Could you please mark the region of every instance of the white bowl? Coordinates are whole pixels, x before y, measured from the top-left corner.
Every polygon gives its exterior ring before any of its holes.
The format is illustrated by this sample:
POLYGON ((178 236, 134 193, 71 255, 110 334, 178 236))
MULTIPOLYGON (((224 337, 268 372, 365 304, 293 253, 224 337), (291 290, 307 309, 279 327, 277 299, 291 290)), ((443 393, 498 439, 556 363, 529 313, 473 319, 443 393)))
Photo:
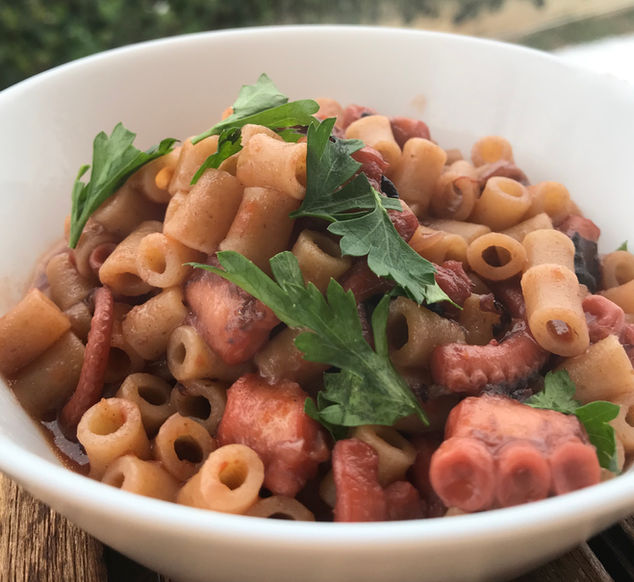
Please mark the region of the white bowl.
MULTIPOLYGON (((77 61, 16 85, 0 94, 0 167, 1 313, 20 298, 36 259, 61 236, 63 219, 69 210, 70 189, 78 167, 89 160, 93 136, 102 129, 110 131, 119 120, 137 133, 144 148, 166 136, 185 137, 211 126, 245 83, 251 83, 265 71, 292 98, 331 96, 342 102, 366 104, 388 114, 419 116, 429 123, 433 136, 442 146, 468 149, 476 137, 496 133, 511 139, 518 163, 533 180, 552 179, 565 183, 584 211, 603 228, 602 242, 609 251, 632 236, 631 160, 634 129, 634 89, 627 84, 574 69, 545 54, 508 45, 462 37, 405 30, 340 27, 293 27, 237 30, 181 37, 133 46, 77 61)), ((555 557, 634 510, 634 471, 595 487, 532 504, 475 515, 417 521, 361 524, 309 523, 263 520, 196 510, 128 494, 64 470, 6 387, 0 386, 0 469, 24 485, 28 490, 105 543, 148 566, 181 580, 280 581, 479 580, 513 575, 555 557)))

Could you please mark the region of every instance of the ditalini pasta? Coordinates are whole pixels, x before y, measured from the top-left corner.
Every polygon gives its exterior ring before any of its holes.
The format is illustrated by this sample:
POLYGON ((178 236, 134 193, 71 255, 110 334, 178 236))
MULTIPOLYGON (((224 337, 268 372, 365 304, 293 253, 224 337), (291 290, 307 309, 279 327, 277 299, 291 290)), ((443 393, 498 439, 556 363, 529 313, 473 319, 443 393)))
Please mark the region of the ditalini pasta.
MULTIPOLYGON (((26 410, 60 438, 79 441, 83 453, 67 459, 78 471, 125 491, 208 510, 294 520, 374 521, 428 518, 516 505, 589 486, 618 473, 634 454, 634 255, 623 248, 601 256, 598 251, 599 228, 580 213, 565 185, 555 181, 532 182, 520 168, 510 142, 499 136, 484 136, 473 144, 468 161, 450 144, 437 144, 423 120, 383 115, 369 108, 328 99, 288 101, 263 74, 211 129, 174 146, 174 139, 134 156, 142 162, 103 185, 75 182, 72 213, 63 228, 67 244, 52 251, 25 297, 0 319, 0 371, 26 410), (82 207, 92 195, 101 197, 91 213, 82 207)), ((131 135, 119 124, 111 135, 131 135)))

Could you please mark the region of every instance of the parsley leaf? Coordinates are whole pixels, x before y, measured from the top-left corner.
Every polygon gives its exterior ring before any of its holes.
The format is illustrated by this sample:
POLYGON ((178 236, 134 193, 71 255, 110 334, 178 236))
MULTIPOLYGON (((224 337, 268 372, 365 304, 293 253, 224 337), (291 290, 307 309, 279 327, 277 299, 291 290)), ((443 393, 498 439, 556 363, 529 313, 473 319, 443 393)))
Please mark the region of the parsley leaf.
POLYGON ((234 283, 270 307, 281 321, 291 327, 309 329, 296 337, 295 344, 303 353, 306 360, 328 364, 341 370, 324 375, 324 390, 318 394, 317 404, 309 400, 305 406, 306 412, 324 425, 336 435, 342 435, 341 428, 366 424, 392 425, 398 419, 415 413, 426 423, 425 415, 415 397, 403 379, 395 370, 387 354, 386 325, 389 296, 385 296, 376 308, 372 323, 378 348, 374 351, 364 338, 355 300, 351 292, 345 292, 339 283, 331 279, 325 298, 312 283, 305 284, 295 256, 288 251, 277 254, 269 261, 275 281, 269 277, 249 260, 234 251, 221 251, 217 255, 223 270, 207 265, 191 264, 215 273, 234 283))
POLYGON ((319 109, 318 102, 308 99, 288 102, 288 97, 281 93, 266 74, 262 74, 254 85, 244 85, 232 107, 233 113, 203 133, 193 138, 192 143, 195 144, 212 135, 219 135, 218 151, 207 159, 190 182, 195 184, 206 168, 217 168, 225 159, 241 150, 240 140, 236 138, 236 132, 246 124, 253 124, 265 126, 273 130, 280 130, 280 134, 287 141, 296 141, 301 137, 297 132, 287 129, 297 126, 306 127, 316 120, 313 116, 319 109))
POLYGON ((619 414, 619 406, 613 403, 604 401, 594 401, 578 408, 575 413, 585 428, 591 443, 595 446, 599 460, 601 466, 614 473, 618 473, 618 463, 616 451, 615 429, 608 423, 619 414))
POLYGON ((613 403, 604 401, 596 401, 583 405, 574 399, 575 387, 566 369, 554 372, 549 372, 545 378, 544 390, 530 397, 525 403, 536 408, 551 409, 566 414, 575 414, 584 427, 590 441, 595 446, 600 466, 617 474, 618 466, 615 435, 614 428, 608 423, 618 415, 619 406, 613 403))
POLYGON ((626 239, 616 250, 617 251, 628 251, 628 242, 626 239))
POLYGON ((120 188, 130 175, 147 163, 170 152, 176 139, 168 138, 144 152, 139 150, 132 145, 136 135, 125 128, 121 123, 117 123, 109 137, 102 131, 94 138, 91 176, 87 184, 80 180, 91 166, 85 165, 80 168, 72 190, 71 224, 69 244, 71 248, 75 247, 88 219, 97 208, 120 188))
POLYGON ((200 167, 194 175, 191 181, 192 185, 196 183, 205 171, 210 168, 218 168, 222 162, 242 149, 240 128, 224 130, 219 139, 216 153, 210 155, 200 167))
POLYGON ((308 217, 321 218, 331 222, 327 230, 339 237, 342 254, 360 257, 367 256, 369 268, 378 276, 390 278, 405 291, 406 295, 418 303, 450 300, 438 286, 434 278, 435 270, 432 264, 417 253, 403 240, 394 227, 387 212, 388 208, 402 211, 399 201, 380 195, 370 184, 364 173, 353 177, 361 165, 350 156, 364 144, 357 140, 341 140, 330 136, 335 120, 328 119, 321 123, 314 123, 308 127, 306 196, 300 208, 291 214, 291 218, 308 217))
POLYGON ((544 409, 549 409, 566 414, 574 414, 580 403, 574 397, 576 388, 567 371, 561 370, 556 372, 548 372, 545 377, 544 386, 543 390, 531 396, 525 403, 532 407, 544 409))

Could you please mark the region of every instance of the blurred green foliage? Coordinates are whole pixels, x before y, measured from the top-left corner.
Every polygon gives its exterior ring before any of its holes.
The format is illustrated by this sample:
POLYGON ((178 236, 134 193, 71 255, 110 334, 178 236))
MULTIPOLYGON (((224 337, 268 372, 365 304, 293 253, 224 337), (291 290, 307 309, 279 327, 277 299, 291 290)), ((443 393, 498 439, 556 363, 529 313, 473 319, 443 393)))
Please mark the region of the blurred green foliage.
MULTIPOLYGON (((103 50, 145 40, 205 30, 258 25, 300 23, 380 23, 384 16, 401 18, 405 24, 418 15, 437 16, 442 2, 451 3, 454 20, 458 22, 476 16, 482 10, 498 9, 506 0, 367 0, 335 0, 329 3, 322 0, 0 0, 0 89, 56 65, 103 50)), ((541 6, 545 0, 525 0, 541 6)))

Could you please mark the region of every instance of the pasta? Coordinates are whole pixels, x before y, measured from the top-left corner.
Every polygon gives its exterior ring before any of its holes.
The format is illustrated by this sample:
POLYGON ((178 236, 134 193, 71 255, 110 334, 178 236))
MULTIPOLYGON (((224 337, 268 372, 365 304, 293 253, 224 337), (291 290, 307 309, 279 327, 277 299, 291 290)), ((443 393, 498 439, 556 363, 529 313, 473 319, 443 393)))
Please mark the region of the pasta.
POLYGON ((269 123, 270 107, 245 116, 239 105, 226 110, 221 124, 157 156, 123 178, 85 223, 78 225, 76 207, 64 227, 68 247, 51 252, 24 298, 0 319, 0 370, 27 412, 72 440, 64 418, 78 417, 76 437, 89 459, 72 458, 88 476, 125 491, 198 508, 258 517, 300 520, 373 521, 425 518, 506 507, 590 486, 628 466, 634 455, 634 254, 621 250, 598 256, 599 228, 580 212, 564 184, 553 181, 532 182, 516 164, 511 142, 500 136, 487 135, 473 143, 470 161, 433 140, 426 123, 324 98, 285 104, 285 119, 269 123), (603 408, 601 431, 613 431, 615 440, 595 441, 580 411, 586 405, 603 408))

